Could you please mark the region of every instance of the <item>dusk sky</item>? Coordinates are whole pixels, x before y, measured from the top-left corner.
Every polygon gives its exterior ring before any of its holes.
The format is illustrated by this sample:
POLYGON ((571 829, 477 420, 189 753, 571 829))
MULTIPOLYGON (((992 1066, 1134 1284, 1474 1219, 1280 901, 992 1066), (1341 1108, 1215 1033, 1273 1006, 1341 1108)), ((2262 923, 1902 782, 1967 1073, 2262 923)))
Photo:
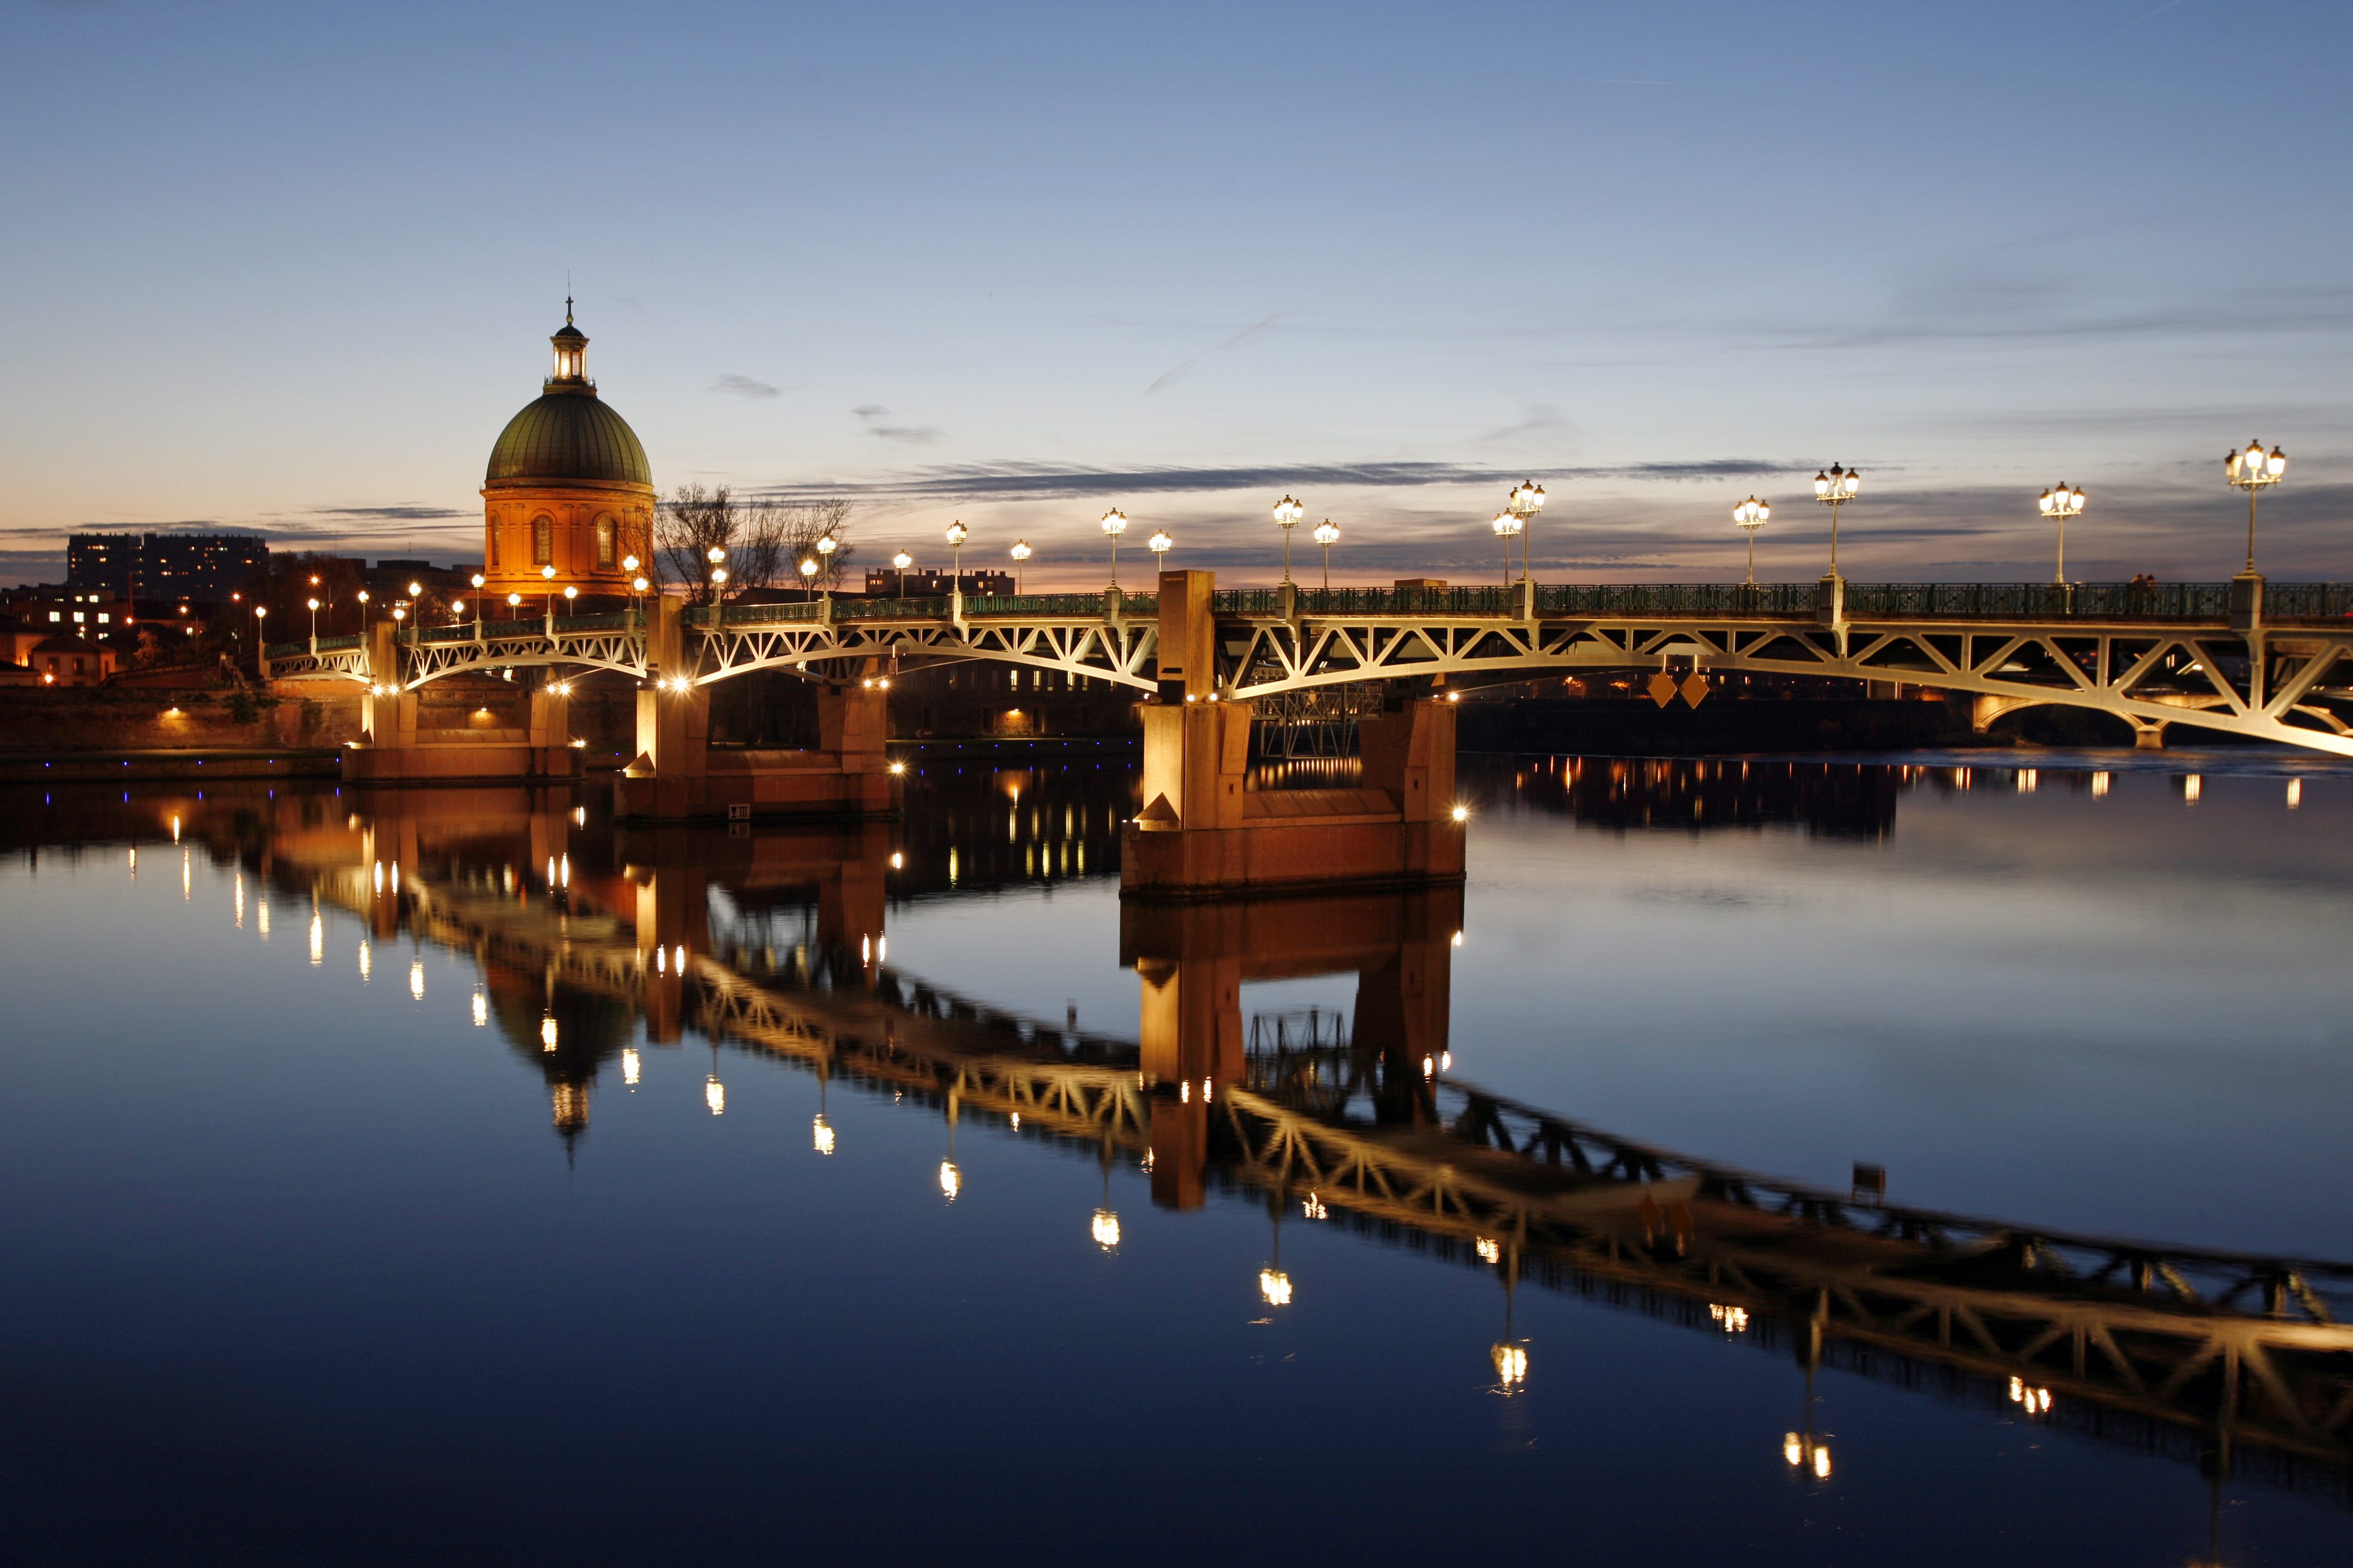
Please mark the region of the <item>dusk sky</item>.
POLYGON ((1774 502, 1759 575, 1819 576, 1828 531, 1808 481, 1832 459, 1862 466, 1867 483, 1841 529, 1841 563, 1857 581, 2049 578, 2052 542, 2033 497, 2064 479, 2092 496, 2068 542, 2073 576, 2221 580, 2240 566, 2245 509, 2221 472, 2225 448, 2258 437, 2291 455, 2287 482, 2265 500, 2259 563, 2278 577, 2353 577, 2353 145, 2344 116, 2353 7, 2191 0, 1951 5, 601 6, 17 4, 0 15, 1 169, 0 581, 58 579, 69 529, 226 526, 353 554, 479 557, 482 464, 503 421, 537 393, 570 277, 593 377, 645 441, 657 483, 852 499, 867 561, 902 544, 934 563, 952 516, 973 527, 967 567, 1027 534, 1035 586, 1103 582, 1104 507, 1177 536, 1172 563, 1271 581, 1281 543, 1267 510, 1287 489, 1343 527, 1335 579, 1497 574, 1487 519, 1523 476, 1549 489, 1533 554, 1548 579, 1722 580, 1741 568, 1729 508, 1752 491, 1774 502))

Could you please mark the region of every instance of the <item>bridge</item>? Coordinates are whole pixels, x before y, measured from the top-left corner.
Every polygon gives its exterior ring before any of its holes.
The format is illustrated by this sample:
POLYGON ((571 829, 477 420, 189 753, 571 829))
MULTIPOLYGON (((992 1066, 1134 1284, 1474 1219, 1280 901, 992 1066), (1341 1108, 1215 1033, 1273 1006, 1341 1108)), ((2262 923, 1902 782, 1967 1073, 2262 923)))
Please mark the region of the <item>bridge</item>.
POLYGON ((358 784, 469 776, 569 776, 567 697, 575 675, 626 677, 637 688, 637 750, 619 789, 622 815, 645 819, 882 813, 892 809, 885 699, 892 674, 911 665, 951 659, 990 660, 1133 691, 1144 703, 1145 803, 1123 864, 1132 894, 1163 899, 1460 879, 1462 831, 1452 796, 1453 702, 1468 686, 1540 675, 1649 670, 1655 700, 1700 702, 1716 676, 1749 673, 1912 685, 1970 696, 1979 729, 2019 709, 2056 705, 2108 713, 2152 747, 2176 723, 2353 757, 2353 585, 2267 584, 2253 574, 2219 584, 1925 584, 1609 585, 1519 584, 1503 588, 1217 589, 1211 572, 1166 572, 1155 593, 902 600, 815 598, 804 604, 687 607, 668 597, 615 613, 420 629, 380 622, 367 637, 269 649, 274 679, 357 683, 370 742, 347 757, 346 776, 358 784), (1274 792, 1253 788, 1246 769, 1252 721, 1292 717, 1302 695, 1369 683, 1383 690, 1382 712, 1352 720, 1366 771, 1354 789, 1274 792), (715 684, 762 670, 787 671, 818 684, 819 743, 805 752, 726 752, 709 746, 709 697, 715 684), (435 682, 528 673, 529 723, 491 732, 420 730, 417 694, 435 682))
POLYGON ((1270 904, 1128 905, 1122 915, 1122 961, 1137 973, 1142 1028, 1135 1040, 1023 1016, 935 985, 891 964, 883 930, 893 837, 875 822, 777 830, 744 837, 668 828, 621 831, 607 864, 563 808, 514 789, 382 795, 353 815, 271 833, 268 873, 280 885, 353 912, 385 940, 406 933, 473 956, 520 1055, 546 1075, 555 1128, 572 1141, 586 1131, 595 1089, 641 1026, 658 1044, 693 1034, 946 1119, 1149 1172, 1153 1202, 1181 1211, 1226 1195, 1493 1276, 1501 1289, 1549 1288, 1861 1374, 2353 1504, 2353 1264, 2109 1237, 1883 1202, 1877 1194, 1791 1183, 1639 1141, 1482 1089, 1450 1069, 1447 991, 1461 895, 1446 887, 1270 904), (1358 977, 1352 1032, 1246 1028, 1242 983, 1338 972, 1358 977), (785 930, 774 910, 780 889, 814 906, 814 921, 785 930), (579 1022, 598 1007, 612 1020, 601 1032, 579 1022))
MULTIPOLYGON (((2353 584, 2261 583, 2201 584, 1542 584, 1454 589, 1208 589, 1215 668, 1200 684, 1222 701, 1245 701, 1346 682, 1638 669, 1777 674, 1911 684, 1990 698, 1995 712, 2053 703, 2110 712, 2146 734, 2181 722, 2353 756, 2353 584)), ((839 681, 855 669, 939 659, 987 659, 1161 694, 1162 595, 1103 594, 813 602, 681 609, 670 600, 638 611, 404 629, 397 638, 342 637, 270 647, 267 670, 275 679, 329 678, 405 692, 453 675, 540 668, 617 673, 689 689, 774 668, 839 681), (667 668, 657 650, 664 611, 677 615, 684 637, 667 668)), ((1167 573, 1180 595, 1210 573, 1167 573)))

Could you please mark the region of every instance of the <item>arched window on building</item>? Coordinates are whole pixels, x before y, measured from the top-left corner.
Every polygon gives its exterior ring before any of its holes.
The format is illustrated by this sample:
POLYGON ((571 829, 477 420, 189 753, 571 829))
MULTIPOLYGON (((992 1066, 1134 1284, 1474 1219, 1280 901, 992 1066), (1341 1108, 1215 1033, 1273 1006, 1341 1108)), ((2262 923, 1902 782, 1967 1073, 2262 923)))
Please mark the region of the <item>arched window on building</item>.
POLYGON ((554 561, 553 538, 554 526, 552 518, 543 515, 533 521, 533 564, 537 565, 552 564, 554 561))
POLYGON ((596 563, 598 569, 613 569, 617 563, 617 533, 615 521, 610 515, 599 515, 596 521, 596 563))

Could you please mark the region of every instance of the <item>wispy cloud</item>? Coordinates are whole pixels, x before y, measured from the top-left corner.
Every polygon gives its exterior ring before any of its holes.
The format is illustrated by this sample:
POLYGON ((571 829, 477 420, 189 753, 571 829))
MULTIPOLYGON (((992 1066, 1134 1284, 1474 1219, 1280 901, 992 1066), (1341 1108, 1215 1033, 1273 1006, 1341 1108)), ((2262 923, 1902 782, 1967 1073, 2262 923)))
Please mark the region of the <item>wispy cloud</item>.
POLYGON ((354 507, 322 507, 308 509, 306 516, 326 519, 358 521, 417 521, 477 517, 479 512, 414 503, 394 505, 354 507))
POLYGON ((1238 333, 1180 363, 1159 376, 1145 388, 1145 395, 1148 396, 1180 378, 1193 366, 1211 356, 1235 348, 1270 330, 1285 317, 1293 313, 1297 307, 1293 307, 1275 312, 1238 333))
POLYGON ((800 483, 764 488, 762 493, 782 500, 837 496, 911 500, 1042 500, 1153 493, 1214 492, 1306 487, 1395 489, 1461 484, 1510 485, 1528 477, 1542 480, 1599 479, 1668 481, 1761 477, 1813 469, 1819 464, 1729 458, 1590 467, 1508 469, 1483 464, 1409 460, 1274 466, 1105 468, 1011 461, 926 467, 907 475, 871 480, 800 483))
POLYGON ((937 426, 888 424, 892 411, 881 405, 864 405, 852 409, 852 414, 865 425, 867 434, 879 439, 910 445, 933 445, 943 438, 944 431, 937 426))
POLYGON ((1573 426, 1558 410, 1545 405, 1528 405, 1524 418, 1517 423, 1499 428, 1477 438, 1481 445, 1504 444, 1538 436, 1547 437, 1556 442, 1564 436, 1574 434, 1573 426))
POLYGON ((779 396, 780 388, 744 375, 730 373, 717 376, 712 386, 711 391, 756 400, 779 396))

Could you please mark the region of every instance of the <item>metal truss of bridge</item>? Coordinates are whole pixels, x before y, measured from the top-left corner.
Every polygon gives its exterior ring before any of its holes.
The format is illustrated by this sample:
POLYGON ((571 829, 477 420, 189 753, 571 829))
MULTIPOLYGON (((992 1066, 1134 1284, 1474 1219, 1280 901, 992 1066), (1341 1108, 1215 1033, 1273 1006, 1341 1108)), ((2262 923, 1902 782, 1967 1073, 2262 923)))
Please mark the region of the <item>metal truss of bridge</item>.
POLYGON ((1979 726, 2021 708, 2058 705, 2108 712, 2151 743, 2175 722, 2353 756, 2353 588, 2332 584, 2021 585, 1546 585, 1453 590, 1248 590, 1187 595, 1187 581, 1208 574, 1166 574, 1163 595, 1033 595, 991 599, 844 601, 688 611, 679 617, 680 668, 656 668, 645 626, 630 613, 407 630, 380 655, 354 637, 270 648, 269 671, 280 679, 322 678, 410 690, 451 675, 544 665, 707 685, 759 670, 785 669, 837 680, 899 664, 980 659, 1054 670, 1146 692, 1156 689, 1168 627, 1160 609, 1208 604, 1214 672, 1207 681, 1223 700, 1251 702, 1286 731, 1323 720, 1325 689, 1399 679, 1458 683, 1527 676, 1652 670, 1702 675, 1750 673, 1899 683, 1973 695, 1979 726))

